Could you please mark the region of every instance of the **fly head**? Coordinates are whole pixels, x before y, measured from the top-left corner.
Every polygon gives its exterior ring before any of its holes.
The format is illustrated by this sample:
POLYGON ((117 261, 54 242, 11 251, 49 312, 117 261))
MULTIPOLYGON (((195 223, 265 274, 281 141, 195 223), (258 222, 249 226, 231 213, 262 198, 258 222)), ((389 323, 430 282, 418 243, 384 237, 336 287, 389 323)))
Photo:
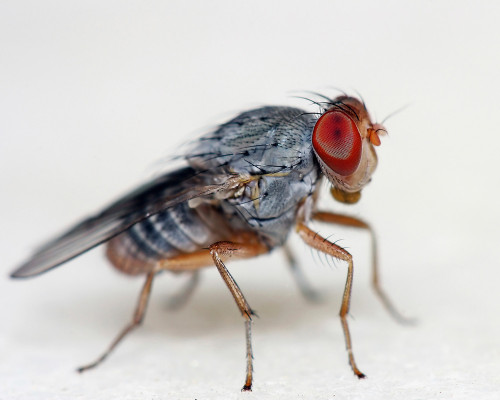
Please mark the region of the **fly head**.
POLYGON ((314 152, 323 172, 333 186, 331 192, 335 199, 344 203, 356 203, 361 195, 361 191, 370 180, 377 164, 377 158, 375 147, 381 144, 379 135, 385 134, 387 130, 380 124, 372 122, 364 103, 355 98, 347 96, 339 96, 330 103, 328 108, 317 121, 313 131, 312 140, 314 152))

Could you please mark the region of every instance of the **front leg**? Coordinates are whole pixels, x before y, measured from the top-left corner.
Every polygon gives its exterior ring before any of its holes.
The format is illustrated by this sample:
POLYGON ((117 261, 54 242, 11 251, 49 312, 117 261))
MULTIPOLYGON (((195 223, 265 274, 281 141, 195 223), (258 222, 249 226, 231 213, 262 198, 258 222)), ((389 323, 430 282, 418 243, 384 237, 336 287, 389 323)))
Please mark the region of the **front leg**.
POLYGON ((340 315, 342 326, 344 332, 346 347, 348 353, 349 363, 353 371, 358 378, 364 378, 365 376, 358 368, 355 361, 352 349, 352 345, 350 333, 347 321, 347 315, 349 311, 353 277, 353 262, 351 254, 341 247, 330 242, 310 229, 303 223, 297 223, 297 231, 299 235, 306 244, 318 250, 334 257, 340 260, 346 261, 348 265, 348 269, 346 282, 341 306, 339 315, 340 315))
POLYGON ((363 220, 350 216, 328 212, 317 211, 312 214, 312 219, 322 222, 356 228, 360 228, 368 231, 370 235, 371 241, 372 265, 372 287, 382 303, 395 320, 401 323, 411 323, 414 321, 404 316, 398 311, 382 288, 380 282, 380 276, 378 264, 378 249, 375 232, 371 226, 363 220))

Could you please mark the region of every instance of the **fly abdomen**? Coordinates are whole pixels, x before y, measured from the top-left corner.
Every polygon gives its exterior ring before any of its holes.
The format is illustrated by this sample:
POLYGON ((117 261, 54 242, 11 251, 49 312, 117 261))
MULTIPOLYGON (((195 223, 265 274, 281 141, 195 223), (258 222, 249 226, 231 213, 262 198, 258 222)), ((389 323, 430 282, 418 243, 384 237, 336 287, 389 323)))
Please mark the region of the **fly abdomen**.
POLYGON ((209 245, 217 240, 217 236, 199 215, 197 209, 192 208, 185 202, 154 215, 136 224, 110 241, 108 245, 107 255, 115 267, 126 273, 134 275, 151 271, 155 266, 158 260, 167 259, 183 253, 189 253, 209 245))

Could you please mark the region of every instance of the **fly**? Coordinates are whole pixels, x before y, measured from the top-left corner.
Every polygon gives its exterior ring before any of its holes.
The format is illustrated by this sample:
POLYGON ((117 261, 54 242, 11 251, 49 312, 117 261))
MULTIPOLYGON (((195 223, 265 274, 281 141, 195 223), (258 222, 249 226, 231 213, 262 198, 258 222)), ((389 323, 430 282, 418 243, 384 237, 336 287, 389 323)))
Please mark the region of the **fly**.
MULTIPOLYGON (((10 276, 17 278, 27 278, 46 272, 101 244, 106 243, 106 255, 113 266, 122 272, 131 275, 145 275, 145 282, 132 318, 102 355, 92 363, 78 368, 80 372, 96 367, 108 356, 127 334, 142 323, 155 275, 162 271, 192 273, 192 283, 186 290, 186 297, 193 289, 200 269, 214 264, 233 297, 244 319, 246 336, 246 373, 243 391, 252 390, 253 362, 251 335, 253 311, 239 287, 226 267, 226 262, 232 259, 245 259, 265 254, 284 245, 290 232, 294 230, 307 245, 346 263, 348 268, 340 315, 350 365, 357 378, 364 378, 354 359, 347 317, 350 302, 353 276, 353 257, 346 250, 322 237, 309 227, 312 221, 362 228, 370 232, 373 251, 373 287, 391 313, 400 318, 380 288, 377 270, 375 236, 370 226, 360 219, 317 209, 316 202, 321 180, 326 178, 331 185, 331 193, 336 200, 345 203, 355 203, 360 199, 361 191, 369 182, 377 164, 375 147, 381 144, 380 138, 387 130, 380 124, 372 122, 364 103, 356 98, 343 95, 332 99, 322 96, 319 113, 308 113, 298 108, 273 106, 263 107, 242 113, 196 141, 184 156, 185 166, 167 173, 145 184, 43 246, 10 276)), ((303 292, 310 295, 311 290, 302 279, 291 252, 285 245, 285 252, 303 292)))

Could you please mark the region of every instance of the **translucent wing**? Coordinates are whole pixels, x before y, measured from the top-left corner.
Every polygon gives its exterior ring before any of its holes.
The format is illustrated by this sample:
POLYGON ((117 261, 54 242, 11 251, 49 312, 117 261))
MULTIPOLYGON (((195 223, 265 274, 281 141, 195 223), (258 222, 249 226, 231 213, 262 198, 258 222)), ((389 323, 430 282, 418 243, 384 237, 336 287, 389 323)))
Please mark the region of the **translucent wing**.
POLYGON ((29 277, 43 273, 89 250, 119 234, 138 222, 177 204, 192 199, 235 188, 241 183, 241 176, 237 175, 219 180, 214 174, 200 173, 189 166, 166 174, 142 186, 115 202, 98 214, 84 220, 63 234, 39 248, 32 257, 11 274, 12 277, 19 278, 29 277))

